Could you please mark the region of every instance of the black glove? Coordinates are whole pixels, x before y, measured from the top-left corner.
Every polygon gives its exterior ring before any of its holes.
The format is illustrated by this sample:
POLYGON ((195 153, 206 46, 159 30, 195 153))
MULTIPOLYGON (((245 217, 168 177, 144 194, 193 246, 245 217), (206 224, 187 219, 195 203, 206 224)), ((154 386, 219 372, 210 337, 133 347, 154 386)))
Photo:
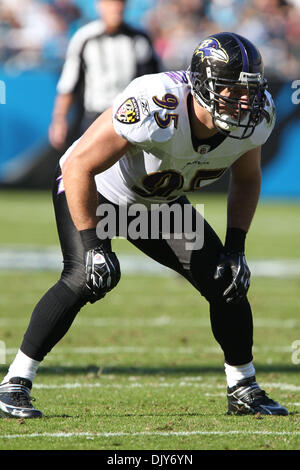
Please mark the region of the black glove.
POLYGON ((96 232, 96 228, 91 228, 79 232, 84 249, 86 253, 85 260, 86 284, 89 294, 90 303, 93 303, 102 298, 119 283, 121 275, 119 262, 115 253, 111 251, 111 245, 110 240, 103 241, 98 238, 96 232))
POLYGON ((251 274, 248 266, 243 252, 224 252, 226 253, 221 253, 214 277, 216 280, 220 280, 224 276, 226 276, 229 270, 232 277, 232 281, 230 285, 223 291, 223 296, 227 303, 237 303, 245 297, 249 288, 250 282, 250 278, 251 274))
POLYGON ((87 287, 90 291, 90 303, 93 303, 102 298, 117 285, 121 277, 119 261, 115 253, 110 251, 105 251, 100 247, 86 251, 86 283, 87 287))

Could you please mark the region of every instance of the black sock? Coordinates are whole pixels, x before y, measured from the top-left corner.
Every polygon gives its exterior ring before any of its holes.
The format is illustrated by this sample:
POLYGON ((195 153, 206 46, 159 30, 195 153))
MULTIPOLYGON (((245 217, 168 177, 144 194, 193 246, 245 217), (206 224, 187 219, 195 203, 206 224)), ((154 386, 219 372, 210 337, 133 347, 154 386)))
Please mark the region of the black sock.
POLYGON ((210 313, 212 329, 215 338, 220 345, 224 353, 226 363, 230 365, 239 365, 246 364, 252 361, 253 329, 253 325, 251 307, 246 297, 237 304, 233 305, 222 302, 212 302, 210 305, 210 313))
POLYGON ((21 347, 22 352, 31 358, 38 361, 42 361, 44 357, 66 333, 70 327, 75 317, 87 300, 76 294, 60 280, 43 296, 36 306, 32 314, 29 325, 25 333, 21 347))

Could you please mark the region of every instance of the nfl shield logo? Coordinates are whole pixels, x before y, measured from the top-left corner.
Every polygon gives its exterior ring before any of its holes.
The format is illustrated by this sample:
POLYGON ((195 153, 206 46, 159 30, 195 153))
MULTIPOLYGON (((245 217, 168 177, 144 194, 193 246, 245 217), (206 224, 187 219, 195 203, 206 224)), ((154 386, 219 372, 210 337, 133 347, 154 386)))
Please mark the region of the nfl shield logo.
POLYGON ((210 145, 200 145, 198 148, 198 154, 199 152, 202 156, 203 155, 209 152, 211 147, 210 145))

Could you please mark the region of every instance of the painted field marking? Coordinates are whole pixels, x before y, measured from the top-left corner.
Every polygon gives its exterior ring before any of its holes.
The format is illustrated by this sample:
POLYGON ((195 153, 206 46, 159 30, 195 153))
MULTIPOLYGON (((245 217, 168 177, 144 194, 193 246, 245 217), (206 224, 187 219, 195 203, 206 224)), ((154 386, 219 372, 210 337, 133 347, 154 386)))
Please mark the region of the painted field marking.
MULTIPOLYGON (((137 317, 130 318, 118 317, 113 318, 109 317, 95 318, 89 318, 89 319, 77 317, 73 323, 72 328, 77 327, 89 327, 93 328, 114 327, 130 328, 137 327, 156 327, 160 328, 165 326, 168 327, 172 326, 187 327, 205 327, 210 328, 210 320, 205 318, 194 319, 184 318, 180 319, 165 315, 162 316, 156 317, 150 319, 137 317)), ((300 320, 296 318, 277 319, 273 318, 268 319, 264 318, 254 318, 254 328, 262 328, 289 329, 300 328, 300 320)), ((0 327, 11 326, 10 325, 23 327, 29 324, 29 314, 28 316, 15 318, 8 318, 4 317, 0 318, 0 327)))
MULTIPOLYGON (((125 346, 88 347, 83 346, 81 347, 57 347, 51 351, 51 356, 61 356, 70 354, 83 355, 95 354, 98 355, 121 354, 135 354, 146 355, 151 353, 158 354, 194 355, 203 353, 212 354, 223 354, 221 348, 217 346, 199 348, 187 347, 180 347, 176 348, 166 347, 159 347, 125 346)), ((258 353, 293 353, 292 345, 287 346, 269 347, 253 347, 253 352, 258 353)), ((6 356, 17 354, 18 348, 6 348, 6 356)))
MULTIPOLYGON (((187 380, 179 380, 176 382, 147 382, 143 383, 139 382, 133 382, 129 384, 122 384, 118 383, 114 384, 103 384, 98 382, 94 383, 82 383, 78 382, 58 384, 41 384, 35 383, 33 388, 42 390, 43 389, 47 390, 56 389, 83 389, 104 388, 127 389, 148 387, 157 388, 191 387, 198 388, 220 389, 224 390, 227 386, 220 384, 190 382, 187 380)), ((286 391, 300 392, 300 386, 292 384, 282 383, 267 383, 260 383, 261 386, 269 389, 271 388, 286 391)))
POLYGON ((36 438, 67 438, 76 437, 99 438, 121 437, 154 436, 169 437, 173 436, 177 437, 190 436, 211 436, 226 436, 231 435, 235 436, 240 435, 244 436, 249 435, 274 436, 291 436, 291 437, 300 435, 300 431, 249 431, 239 430, 217 431, 156 431, 126 432, 102 432, 98 433, 86 432, 65 432, 47 433, 15 434, 8 434, 0 435, 0 439, 36 438))
MULTIPOLYGON (((42 247, 10 246, 5 247, 0 247, 0 270, 11 270, 13 265, 14 270, 30 270, 61 271, 62 261, 60 250, 55 246, 42 247)), ((267 277, 300 277, 300 259, 275 259, 257 260, 253 259, 248 261, 252 276, 267 277)), ((139 254, 120 254, 118 257, 120 262, 121 268, 123 274, 154 274, 165 276, 176 275, 174 272, 154 261, 150 258, 139 254)))

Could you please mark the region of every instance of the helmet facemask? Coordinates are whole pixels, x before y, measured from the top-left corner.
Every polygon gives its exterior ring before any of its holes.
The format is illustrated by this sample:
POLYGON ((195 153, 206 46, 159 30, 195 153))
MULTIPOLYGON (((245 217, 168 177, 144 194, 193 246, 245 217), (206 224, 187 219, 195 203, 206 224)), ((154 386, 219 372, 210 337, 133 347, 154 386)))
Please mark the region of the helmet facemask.
POLYGON ((206 78, 202 80, 197 72, 190 73, 191 91, 197 102, 203 107, 211 113, 213 124, 218 131, 230 137, 238 139, 242 139, 250 137, 259 121, 265 104, 265 96, 266 82, 261 73, 253 73, 241 72, 237 80, 222 78, 213 75, 211 69, 208 65, 206 68, 206 78), (227 87, 230 91, 230 95, 226 96, 221 92, 227 87), (247 95, 247 100, 241 99, 247 95), (236 133, 240 128, 242 132, 236 133))

